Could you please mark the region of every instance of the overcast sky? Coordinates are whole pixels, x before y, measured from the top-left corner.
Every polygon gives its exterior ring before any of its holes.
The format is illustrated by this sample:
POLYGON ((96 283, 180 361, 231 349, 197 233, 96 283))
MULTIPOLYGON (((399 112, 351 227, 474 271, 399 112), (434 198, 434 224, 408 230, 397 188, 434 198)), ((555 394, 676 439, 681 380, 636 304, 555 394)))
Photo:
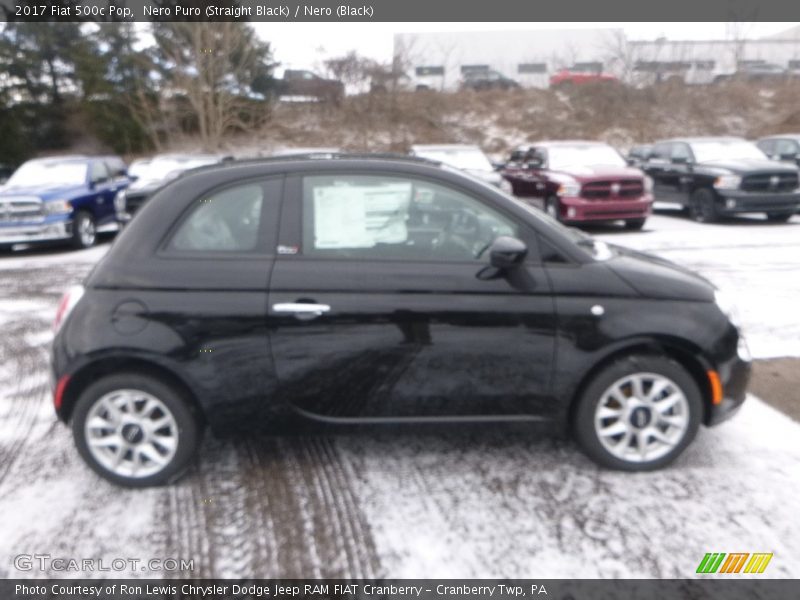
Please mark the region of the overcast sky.
MULTIPOLYGON (((355 49, 359 54, 387 62, 392 56, 394 34, 412 32, 465 31, 618 28, 623 29, 629 39, 654 39, 660 37, 671 39, 729 39, 731 35, 731 23, 617 23, 613 22, 603 23, 427 23, 257 23, 253 24, 261 38, 272 42, 276 59, 284 66, 299 68, 314 68, 327 58, 344 54, 355 49)), ((732 25, 744 33, 735 36, 756 38, 781 32, 800 23, 739 23, 732 25)))

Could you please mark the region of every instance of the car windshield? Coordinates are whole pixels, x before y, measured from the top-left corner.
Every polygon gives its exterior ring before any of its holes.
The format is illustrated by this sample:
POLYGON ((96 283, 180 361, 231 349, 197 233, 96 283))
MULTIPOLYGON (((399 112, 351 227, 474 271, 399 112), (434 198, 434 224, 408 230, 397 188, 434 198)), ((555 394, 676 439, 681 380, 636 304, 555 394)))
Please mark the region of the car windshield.
POLYGON ((577 166, 592 166, 599 165, 619 167, 626 167, 626 162, 613 147, 601 145, 578 145, 574 146, 554 146, 548 148, 548 165, 550 169, 562 169, 577 166))
POLYGON ((86 162, 70 162, 30 161, 22 165, 11 177, 7 183, 7 187, 56 186, 75 186, 82 185, 86 182, 87 166, 86 162))
POLYGON ((493 171, 491 163, 484 153, 479 148, 460 148, 448 149, 440 148, 438 149, 422 149, 415 152, 417 156, 440 162, 457 168, 466 170, 493 171))
POLYGON ((691 148, 697 162, 702 162, 718 160, 739 159, 767 159, 767 157, 755 144, 742 140, 733 140, 731 141, 719 140, 714 141, 694 142, 690 143, 691 148))

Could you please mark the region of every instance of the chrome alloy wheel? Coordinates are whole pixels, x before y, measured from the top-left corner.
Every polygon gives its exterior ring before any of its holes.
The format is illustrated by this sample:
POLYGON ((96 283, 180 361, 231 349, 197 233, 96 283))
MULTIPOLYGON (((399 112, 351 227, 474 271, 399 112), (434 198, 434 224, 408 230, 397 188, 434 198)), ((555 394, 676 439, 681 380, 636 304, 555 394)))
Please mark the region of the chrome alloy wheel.
POLYGON ((657 460, 668 453, 683 440, 689 425, 689 404, 684 393, 676 383, 661 374, 642 372, 628 375, 616 381, 603 393, 595 411, 594 421, 595 433, 605 449, 615 457, 625 461, 641 463, 657 460))
POLYGON ((96 230, 94 222, 90 217, 85 216, 79 219, 77 226, 78 226, 78 232, 81 243, 84 247, 89 247, 94 244, 96 237, 96 230))
POLYGON ((121 389, 107 393, 97 400, 88 413, 85 424, 85 438, 89 452, 101 466, 120 477, 141 478, 156 474, 168 465, 174 457, 177 449, 179 432, 175 417, 163 402, 147 392, 131 389, 121 389))

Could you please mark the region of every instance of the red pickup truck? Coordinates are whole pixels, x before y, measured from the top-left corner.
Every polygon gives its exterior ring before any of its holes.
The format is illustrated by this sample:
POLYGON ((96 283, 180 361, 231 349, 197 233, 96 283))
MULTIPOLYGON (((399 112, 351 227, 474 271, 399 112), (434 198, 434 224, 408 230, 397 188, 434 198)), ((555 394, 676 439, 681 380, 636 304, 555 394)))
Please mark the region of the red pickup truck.
POLYGON ((570 223, 623 220, 627 229, 641 229, 652 210, 652 180, 638 169, 629 167, 624 158, 613 148, 605 143, 589 141, 543 141, 521 147, 512 152, 509 160, 502 169, 502 175, 511 183, 514 195, 543 207, 549 215, 560 221, 570 223))

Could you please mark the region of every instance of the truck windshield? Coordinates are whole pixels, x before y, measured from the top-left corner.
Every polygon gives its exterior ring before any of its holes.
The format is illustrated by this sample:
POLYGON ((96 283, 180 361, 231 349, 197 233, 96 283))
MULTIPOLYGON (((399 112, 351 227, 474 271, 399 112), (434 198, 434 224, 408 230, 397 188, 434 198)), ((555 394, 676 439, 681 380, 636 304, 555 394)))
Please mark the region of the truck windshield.
POLYGON ((690 144, 693 153, 697 162, 702 162, 718 160, 757 159, 766 160, 767 156, 754 144, 741 140, 726 141, 724 140, 717 140, 713 141, 694 142, 690 144))
POLYGON ((30 187, 77 186, 85 184, 87 172, 87 164, 82 162, 53 162, 31 161, 22 165, 11 177, 7 183, 7 187, 30 187))
POLYGON ((549 169, 563 169, 578 166, 596 166, 601 165, 606 166, 625 167, 626 163, 620 154, 612 147, 600 145, 578 145, 574 146, 556 146, 547 148, 549 169))

